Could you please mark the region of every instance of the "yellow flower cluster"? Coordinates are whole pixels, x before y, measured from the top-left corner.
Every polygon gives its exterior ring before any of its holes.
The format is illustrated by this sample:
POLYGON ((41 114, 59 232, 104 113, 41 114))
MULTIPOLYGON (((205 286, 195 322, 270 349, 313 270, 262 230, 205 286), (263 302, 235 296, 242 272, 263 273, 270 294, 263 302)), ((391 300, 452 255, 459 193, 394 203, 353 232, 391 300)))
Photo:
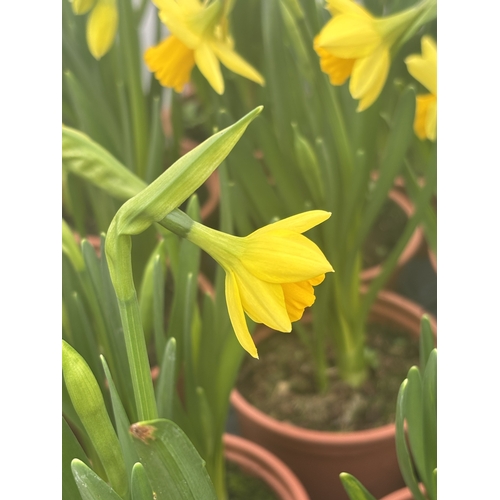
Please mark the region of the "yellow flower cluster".
POLYGON ((342 85, 350 77, 349 89, 352 97, 359 100, 358 111, 362 111, 366 109, 376 100, 383 88, 390 68, 391 58, 391 48, 414 21, 419 12, 419 8, 412 8, 393 15, 382 18, 375 17, 364 8, 352 0, 328 0, 328 8, 333 17, 323 28, 314 41, 314 47, 320 58, 320 63, 322 71, 329 75, 330 80, 333 85, 342 85))
POLYGON ((220 62, 233 72, 262 85, 264 84, 264 78, 234 50, 234 42, 228 31, 227 6, 219 0, 209 3, 196 0, 152 0, 159 10, 159 17, 171 33, 165 40, 145 52, 144 59, 149 69, 163 86, 172 88, 178 92, 182 91, 184 85, 189 82, 192 69, 196 66, 218 94, 224 94, 224 81, 220 66, 220 62))

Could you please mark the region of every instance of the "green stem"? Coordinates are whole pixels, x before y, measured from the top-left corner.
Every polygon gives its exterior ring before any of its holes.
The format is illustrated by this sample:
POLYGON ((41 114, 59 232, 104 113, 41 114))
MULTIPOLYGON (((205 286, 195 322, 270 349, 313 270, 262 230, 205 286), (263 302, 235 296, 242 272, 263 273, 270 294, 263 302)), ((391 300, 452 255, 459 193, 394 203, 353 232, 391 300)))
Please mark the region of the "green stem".
POLYGON ((142 329, 142 323, 140 317, 139 306, 136 294, 134 289, 132 297, 127 300, 118 299, 120 314, 122 322, 123 330, 130 367, 133 387, 137 410, 138 417, 141 421, 154 419, 158 418, 153 386, 146 346, 142 329))

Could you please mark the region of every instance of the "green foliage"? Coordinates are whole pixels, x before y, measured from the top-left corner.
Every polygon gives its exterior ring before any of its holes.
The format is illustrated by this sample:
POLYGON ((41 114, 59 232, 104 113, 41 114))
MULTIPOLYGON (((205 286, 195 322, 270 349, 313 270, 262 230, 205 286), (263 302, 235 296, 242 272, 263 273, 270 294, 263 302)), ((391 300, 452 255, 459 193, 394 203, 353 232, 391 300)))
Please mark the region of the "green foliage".
MULTIPOLYGON (((434 340, 428 317, 423 316, 421 323, 420 348, 421 364, 420 368, 416 366, 410 368, 407 378, 402 382, 398 395, 396 407, 396 452, 401 473, 415 500, 437 500, 437 351, 434 347, 434 340), (420 482, 425 490, 425 495, 420 491, 420 482)), ((373 500, 373 497, 355 477, 347 473, 340 473, 340 479, 351 500, 373 500)))
POLYGON ((214 488, 204 467, 204 463, 193 446, 179 427, 169 420, 159 419, 158 420, 135 423, 130 430, 133 437, 133 441, 146 472, 157 500, 170 500, 174 498, 180 500, 217 499, 214 488))

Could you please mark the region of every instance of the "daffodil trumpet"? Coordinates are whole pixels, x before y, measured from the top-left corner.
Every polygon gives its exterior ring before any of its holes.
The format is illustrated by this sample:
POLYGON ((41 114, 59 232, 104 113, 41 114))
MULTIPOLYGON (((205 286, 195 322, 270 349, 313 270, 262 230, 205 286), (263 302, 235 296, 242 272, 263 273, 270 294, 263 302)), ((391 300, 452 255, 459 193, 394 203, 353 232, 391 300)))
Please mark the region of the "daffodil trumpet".
POLYGON ((413 7, 389 16, 379 18, 374 16, 366 9, 352 0, 328 0, 328 9, 333 17, 323 28, 314 41, 314 48, 320 58, 321 70, 328 75, 332 85, 342 85, 350 78, 349 89, 353 99, 359 99, 357 111, 363 111, 373 104, 383 89, 389 71, 394 49, 405 36, 407 32, 429 20, 429 15, 422 15, 431 11, 437 0, 427 0, 413 7))
POLYGON ((255 322, 264 324, 280 332, 290 332, 292 328, 291 323, 300 319, 306 307, 311 307, 315 300, 314 287, 322 283, 327 272, 333 272, 333 268, 317 245, 301 234, 327 220, 332 213, 320 210, 313 210, 280 220, 255 231, 246 237, 238 237, 215 230, 192 220, 180 210, 174 210, 161 223, 164 227, 194 243, 211 255, 223 268, 226 274, 225 285, 226 301, 231 322, 237 338, 243 348, 253 357, 258 358, 257 350, 246 323, 245 313, 255 322))
POLYGON ((229 33, 227 15, 232 2, 217 0, 210 2, 201 2, 197 0, 152 0, 159 10, 159 17, 169 30, 171 34, 157 45, 148 49, 144 55, 145 64, 163 86, 172 88, 177 92, 181 92, 185 84, 190 81, 192 69, 196 65, 215 91, 223 95, 225 86, 220 66, 220 62, 233 72, 262 85, 265 83, 261 74, 234 51, 234 41, 229 33))
POLYGON ((415 134, 422 140, 427 139, 435 142, 437 134, 437 48, 433 39, 428 36, 424 36, 421 41, 422 55, 415 54, 408 56, 405 60, 409 73, 427 89, 430 93, 417 95, 416 100, 416 107, 414 125, 415 134))

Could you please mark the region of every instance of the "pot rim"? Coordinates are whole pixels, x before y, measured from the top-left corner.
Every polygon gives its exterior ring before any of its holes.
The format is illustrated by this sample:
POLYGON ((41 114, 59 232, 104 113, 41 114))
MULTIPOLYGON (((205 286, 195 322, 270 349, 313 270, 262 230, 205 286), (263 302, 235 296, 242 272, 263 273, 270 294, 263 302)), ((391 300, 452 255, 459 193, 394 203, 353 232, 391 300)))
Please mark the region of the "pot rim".
POLYGON ((284 500, 310 500, 310 499, 303 485, 295 474, 280 458, 261 446, 243 437, 228 433, 223 434, 224 452, 226 459, 235 463, 255 474, 267 484, 278 495, 284 500))

